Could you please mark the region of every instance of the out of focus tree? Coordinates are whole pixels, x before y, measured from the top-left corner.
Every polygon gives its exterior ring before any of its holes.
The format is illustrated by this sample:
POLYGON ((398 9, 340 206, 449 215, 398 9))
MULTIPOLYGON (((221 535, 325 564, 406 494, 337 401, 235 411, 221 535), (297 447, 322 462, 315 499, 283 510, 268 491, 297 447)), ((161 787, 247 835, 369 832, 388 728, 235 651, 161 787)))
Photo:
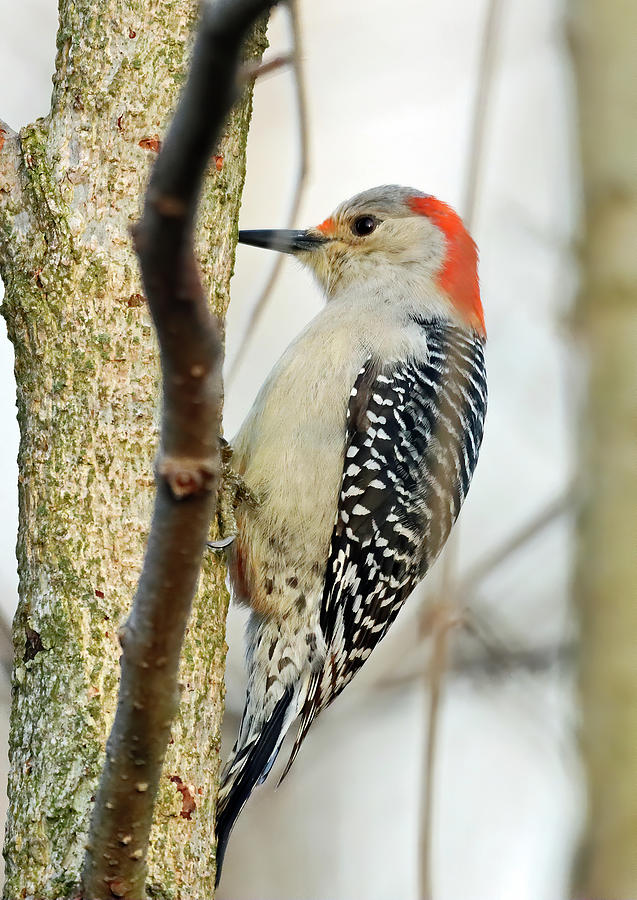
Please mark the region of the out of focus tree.
MULTIPOLYGON (((187 55, 199 7, 197 0, 164 0, 151 4, 104 0, 60 0, 58 47, 51 112, 16 135, 5 125, 0 132, 0 270, 6 290, 3 312, 15 351, 20 446, 19 607, 14 626, 15 665, 13 682, 5 897, 67 898, 76 890, 94 792, 116 699, 119 649, 117 630, 128 609, 139 570, 150 516, 153 456, 157 442, 157 351, 127 231, 138 217, 147 174, 184 77, 187 55)), ((224 660, 224 627, 227 604, 222 563, 210 560, 195 604, 182 660, 183 697, 160 791, 149 861, 149 886, 157 896, 180 896, 183 883, 190 898, 212 896, 214 889, 213 829, 224 660)), ((250 109, 249 96, 235 110, 207 177, 200 212, 199 257, 215 313, 225 315, 233 259, 250 109)), ((263 50, 263 27, 247 50, 254 57, 263 50)))
POLYGON ((579 519, 576 588, 581 617, 581 653, 582 743, 589 790, 589 814, 576 877, 579 894, 587 897, 620 898, 637 897, 637 148, 637 6, 630 0, 575 0, 573 8, 573 38, 579 95, 581 145, 585 202, 585 230, 578 321, 588 367, 587 393, 581 410, 579 483, 581 502, 579 519))

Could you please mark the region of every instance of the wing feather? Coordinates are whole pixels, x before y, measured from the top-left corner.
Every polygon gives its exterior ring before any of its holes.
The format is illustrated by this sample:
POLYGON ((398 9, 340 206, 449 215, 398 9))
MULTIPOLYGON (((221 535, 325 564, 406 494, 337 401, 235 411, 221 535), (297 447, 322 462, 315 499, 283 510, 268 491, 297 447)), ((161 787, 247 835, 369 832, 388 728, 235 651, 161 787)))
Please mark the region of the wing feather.
POLYGON ((422 323, 427 348, 426 361, 414 360, 384 364, 369 358, 360 372, 351 393, 348 411, 347 434, 341 490, 326 572, 320 621, 327 648, 323 667, 312 675, 301 714, 298 734, 283 778, 289 769, 315 716, 343 690, 388 630, 405 601, 442 549, 468 490, 481 443, 487 396, 483 337, 442 321, 422 323))

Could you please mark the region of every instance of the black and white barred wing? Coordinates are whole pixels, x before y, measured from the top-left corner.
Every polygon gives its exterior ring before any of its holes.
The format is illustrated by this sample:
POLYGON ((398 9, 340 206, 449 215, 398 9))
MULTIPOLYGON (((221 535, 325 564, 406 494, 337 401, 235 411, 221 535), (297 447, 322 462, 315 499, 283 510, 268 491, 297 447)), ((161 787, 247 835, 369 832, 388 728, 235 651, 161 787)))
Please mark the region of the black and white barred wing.
POLYGON ((327 650, 323 668, 314 675, 302 710, 300 727, 290 765, 315 715, 340 693, 388 630, 404 602, 440 552, 468 490, 481 442, 486 404, 486 381, 482 338, 450 325, 429 323, 424 329, 428 348, 427 360, 378 366, 371 358, 360 372, 350 398, 348 413, 348 436, 337 518, 331 541, 320 620, 327 650))

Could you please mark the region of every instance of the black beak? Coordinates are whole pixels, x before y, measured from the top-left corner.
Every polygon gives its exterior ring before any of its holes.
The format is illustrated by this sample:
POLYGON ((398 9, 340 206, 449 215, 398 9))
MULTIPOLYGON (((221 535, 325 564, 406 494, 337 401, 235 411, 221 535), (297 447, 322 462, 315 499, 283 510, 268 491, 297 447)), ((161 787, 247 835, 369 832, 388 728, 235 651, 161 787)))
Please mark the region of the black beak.
POLYGON ((267 230, 240 230, 239 235, 239 242, 249 245, 294 254, 300 252, 312 251, 319 248, 329 239, 321 234, 313 231, 280 229, 276 230, 265 229, 267 230))

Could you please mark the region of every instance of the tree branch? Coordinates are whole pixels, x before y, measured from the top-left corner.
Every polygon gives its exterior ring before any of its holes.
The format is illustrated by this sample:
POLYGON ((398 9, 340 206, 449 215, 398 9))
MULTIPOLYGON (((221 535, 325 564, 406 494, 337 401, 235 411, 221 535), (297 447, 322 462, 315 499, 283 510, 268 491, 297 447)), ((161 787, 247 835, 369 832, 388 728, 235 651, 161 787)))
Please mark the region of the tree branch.
POLYGON ((293 56, 289 54, 281 54, 257 63, 246 64, 243 69, 242 74, 242 78, 247 82, 253 82, 264 76, 281 71, 293 62, 293 56))
POLYGON ((205 6, 187 85, 154 168, 147 191, 143 217, 133 232, 146 293, 159 339, 163 385, 161 444, 156 469, 157 491, 149 541, 131 614, 122 631, 122 672, 116 717, 107 746, 106 760, 95 805, 83 873, 82 893, 85 898, 144 897, 147 851, 154 804, 171 727, 178 705, 178 670, 180 653, 214 506, 220 468, 219 442, 222 348, 218 324, 208 309, 193 250, 193 228, 204 172, 235 97, 241 46, 250 26, 273 6, 272 0, 221 0, 205 6))

